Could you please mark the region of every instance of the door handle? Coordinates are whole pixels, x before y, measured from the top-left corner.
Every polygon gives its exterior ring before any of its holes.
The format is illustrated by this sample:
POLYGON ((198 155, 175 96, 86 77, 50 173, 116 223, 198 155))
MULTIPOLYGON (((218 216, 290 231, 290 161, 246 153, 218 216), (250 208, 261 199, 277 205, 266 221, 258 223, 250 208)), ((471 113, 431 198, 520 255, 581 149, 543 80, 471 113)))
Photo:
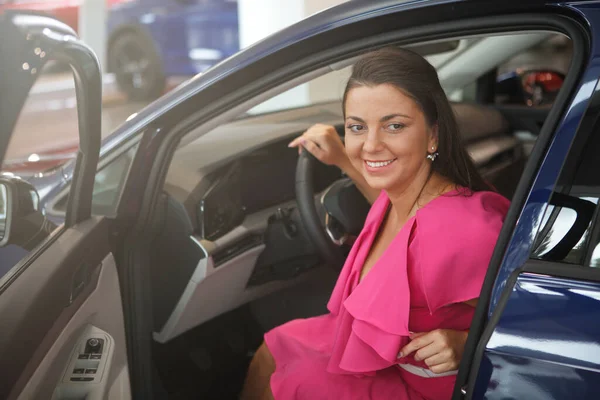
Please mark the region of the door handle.
POLYGON ((85 286, 89 283, 91 274, 91 269, 88 263, 84 262, 78 266, 73 275, 71 287, 71 291, 68 305, 71 305, 80 293, 84 290, 85 286))

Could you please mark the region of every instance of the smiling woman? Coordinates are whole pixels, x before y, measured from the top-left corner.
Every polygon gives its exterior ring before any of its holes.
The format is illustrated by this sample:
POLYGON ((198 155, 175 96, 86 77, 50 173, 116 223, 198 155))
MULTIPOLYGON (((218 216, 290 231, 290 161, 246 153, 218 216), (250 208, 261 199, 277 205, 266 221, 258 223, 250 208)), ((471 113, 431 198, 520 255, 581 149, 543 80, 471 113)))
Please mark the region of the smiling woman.
MULTIPOLYGON (((481 177, 460 142, 458 127, 449 103, 437 77, 437 71, 424 59, 414 52, 392 48, 378 51, 357 63, 344 93, 344 110, 346 121, 346 148, 355 168, 366 169, 367 174, 363 174, 371 187, 383 189, 381 179, 388 175, 393 182, 410 182, 409 176, 421 176, 425 173, 435 172, 455 184, 475 190, 491 189, 481 177), (390 160, 381 160, 379 144, 389 142, 390 160), (393 162, 399 160, 406 164, 401 167, 392 163, 381 165, 373 164, 368 161, 388 161, 393 162), (404 175, 384 174, 389 169, 404 175), (430 168, 425 159, 435 161, 430 168), (374 158, 368 159, 368 154, 380 154, 374 158), (400 152, 399 157, 394 156, 393 152, 400 152), (356 117, 362 113, 365 117, 356 117)), ((409 188, 398 187, 397 191, 402 192, 409 188)))
POLYGON ((507 199, 492 191, 479 174, 460 141, 455 117, 433 67, 419 55, 406 49, 386 48, 365 55, 355 64, 344 93, 345 149, 332 127, 321 125, 313 127, 291 143, 292 147, 301 146, 324 162, 337 165, 356 181, 368 198, 376 198, 361 233, 352 248, 328 304, 329 313, 319 317, 292 321, 268 332, 250 367, 243 398, 280 398, 284 399, 325 398, 397 398, 401 399, 450 398, 476 303, 491 255, 509 204, 507 199))

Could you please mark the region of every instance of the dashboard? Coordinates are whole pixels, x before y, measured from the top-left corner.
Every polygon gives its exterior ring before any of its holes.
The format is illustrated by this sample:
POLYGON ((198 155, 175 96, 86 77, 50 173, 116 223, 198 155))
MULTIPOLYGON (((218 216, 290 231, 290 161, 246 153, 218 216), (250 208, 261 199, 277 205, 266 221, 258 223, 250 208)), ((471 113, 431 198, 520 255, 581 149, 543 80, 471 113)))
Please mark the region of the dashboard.
MULTIPOLYGON (((209 188, 198 203, 196 213, 198 219, 197 224, 200 236, 204 239, 215 240, 233 229, 241 223, 247 215, 293 200, 295 196, 295 174, 298 157, 297 150, 288 148, 286 139, 261 148, 211 173, 207 178, 210 182, 209 188)), ((315 185, 315 193, 322 191, 335 181, 341 178, 341 173, 339 169, 319 163, 315 167, 314 179, 315 185)))

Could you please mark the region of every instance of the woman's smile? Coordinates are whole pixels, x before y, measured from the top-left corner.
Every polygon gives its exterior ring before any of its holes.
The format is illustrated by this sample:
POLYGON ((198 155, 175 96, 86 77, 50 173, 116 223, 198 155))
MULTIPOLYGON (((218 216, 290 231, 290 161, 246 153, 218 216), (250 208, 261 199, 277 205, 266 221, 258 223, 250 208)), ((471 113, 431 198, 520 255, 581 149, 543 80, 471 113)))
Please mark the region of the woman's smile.
POLYGON ((365 168, 368 173, 383 173, 387 171, 391 168, 393 163, 398 159, 396 158, 383 161, 364 160, 365 168))

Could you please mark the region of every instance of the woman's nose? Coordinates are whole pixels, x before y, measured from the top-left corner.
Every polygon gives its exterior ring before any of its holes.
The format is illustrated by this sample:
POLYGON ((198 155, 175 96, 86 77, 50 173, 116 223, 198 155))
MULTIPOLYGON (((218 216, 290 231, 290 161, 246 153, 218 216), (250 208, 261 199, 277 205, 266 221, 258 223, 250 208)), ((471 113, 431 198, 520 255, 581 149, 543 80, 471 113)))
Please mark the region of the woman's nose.
POLYGON ((378 152, 382 150, 383 146, 380 136, 378 132, 370 132, 366 136, 365 141, 363 144, 363 151, 370 153, 374 153, 378 152))

